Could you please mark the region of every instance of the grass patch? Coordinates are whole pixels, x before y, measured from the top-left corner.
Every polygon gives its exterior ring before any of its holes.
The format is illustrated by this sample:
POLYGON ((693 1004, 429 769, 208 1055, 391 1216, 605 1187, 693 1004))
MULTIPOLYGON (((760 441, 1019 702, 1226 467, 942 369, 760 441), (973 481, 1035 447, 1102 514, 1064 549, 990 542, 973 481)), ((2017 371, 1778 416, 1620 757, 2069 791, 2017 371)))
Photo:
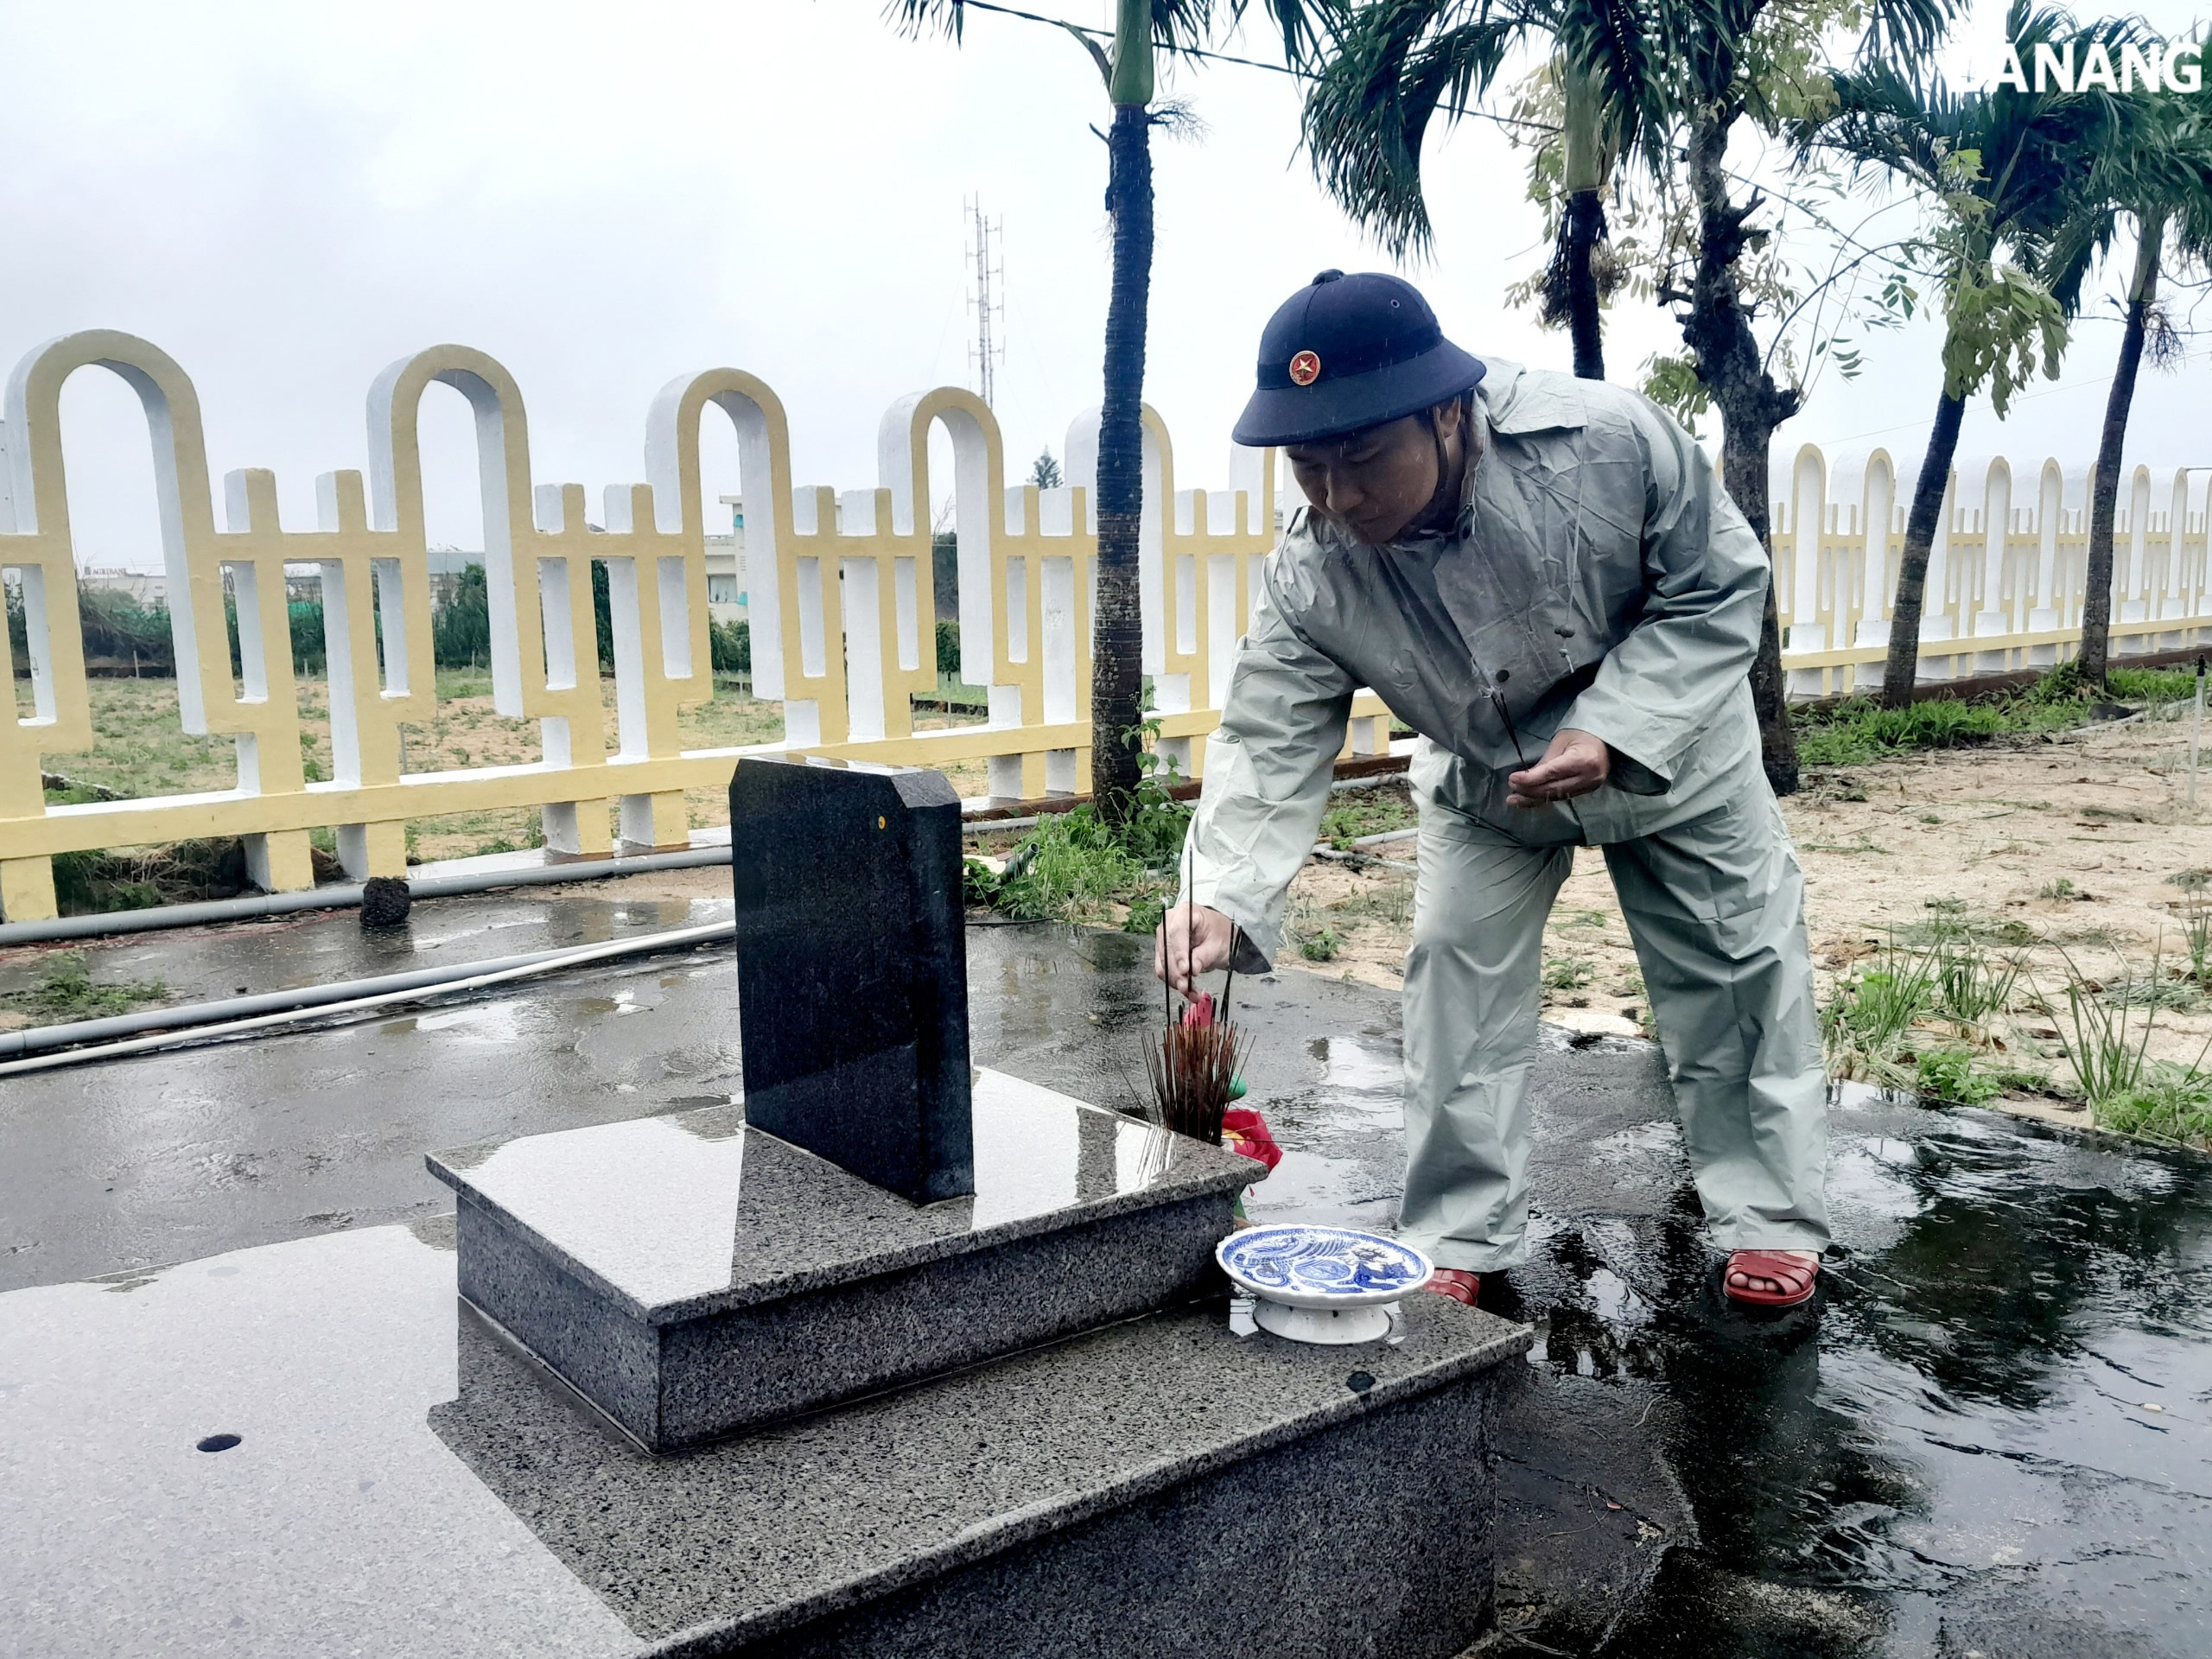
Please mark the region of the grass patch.
POLYGON ((92 977, 85 953, 79 950, 54 952, 42 963, 39 976, 29 988, 9 995, 5 1001, 17 1011, 32 1015, 37 1023, 55 1023, 99 1018, 127 1013, 147 1003, 167 1000, 170 990, 162 980, 96 982, 92 977))
POLYGON ((1354 839, 1416 826, 1418 816, 1408 791, 1402 787, 1380 786, 1371 789, 1347 792, 1339 804, 1330 807, 1322 820, 1319 836, 1337 850, 1349 850, 1354 839))
POLYGON ((1840 1077, 1893 1087, 1911 1087, 1916 1080, 1917 1063, 1910 1047, 1916 1024, 1936 1014, 1938 985, 1933 950, 1911 950, 1891 940, 1873 960, 1873 965, 1839 982, 1829 1002, 1821 1012, 1823 1044, 1832 1071, 1840 1077))
POLYGON ((1979 1104, 2003 1092, 2003 1084, 1981 1070, 1975 1050, 1962 1045, 1944 1045, 1921 1052, 1916 1058, 1913 1079, 1917 1093, 1950 1103, 1979 1104))
POLYGON ((2095 1115, 2113 1103, 2134 1093, 2145 1079, 2148 1067, 2147 1049, 2157 1010, 2135 1002, 2126 979, 2120 982, 2116 994, 2096 986, 2080 973, 2069 953, 2061 952, 2067 976, 2065 994, 2072 1036, 2064 1044, 2079 1089, 2095 1115))
POLYGON ((1327 906, 1329 914, 1354 921, 1372 919, 1392 928, 1403 929, 1411 924, 1414 904, 1414 882, 1409 879, 1402 878, 1376 882, 1327 906))
POLYGON ((1126 823, 1109 824, 1090 803, 1041 817, 995 873, 976 859, 966 861, 963 886, 966 901, 1021 920, 1056 920, 1095 924, 1109 920, 1114 905, 1126 905, 1125 930, 1149 934, 1160 925, 1166 904, 1179 885, 1177 868, 1192 809, 1168 795, 1173 771, 1147 766, 1134 810, 1126 823))
POLYGON ((118 851, 75 851, 54 855, 52 861, 58 907, 62 915, 100 914, 173 904, 229 899, 245 890, 248 884, 244 844, 238 838, 212 838, 118 851))
POLYGON ((1871 698, 1857 697, 1793 707, 1800 764, 1808 767, 1859 765, 1925 750, 1974 746, 1999 739, 2066 730, 2091 723, 2095 709, 2113 702, 2174 703, 2194 696, 2194 673, 2188 670, 2112 669, 2102 692, 2086 687, 2073 663, 2056 668, 2021 693, 1980 702, 1938 697, 1892 710, 1871 698))
POLYGON ((1889 850, 1874 843, 1867 835, 1863 832, 1853 841, 1847 842, 1808 841, 1799 843, 1799 849, 1803 851, 1845 855, 1891 855, 1889 850))

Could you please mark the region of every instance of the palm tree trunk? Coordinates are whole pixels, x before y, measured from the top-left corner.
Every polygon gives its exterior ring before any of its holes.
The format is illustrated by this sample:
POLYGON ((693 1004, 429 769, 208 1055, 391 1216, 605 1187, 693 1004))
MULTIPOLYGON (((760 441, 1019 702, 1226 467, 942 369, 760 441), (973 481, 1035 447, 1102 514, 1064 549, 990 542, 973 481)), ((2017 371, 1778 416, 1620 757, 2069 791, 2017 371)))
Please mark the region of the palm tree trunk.
POLYGON ((1573 349, 1573 372, 1578 378, 1605 379, 1599 292, 1593 266, 1594 249, 1605 239, 1606 228, 1601 194, 1609 165, 1601 91, 1587 68, 1573 66, 1561 58, 1558 69, 1565 103, 1561 187, 1567 194, 1560 238, 1565 267, 1566 309, 1573 349))
POLYGON ((2154 217, 2140 224, 2137 261, 2131 284, 2122 344, 2109 393, 2095 471, 2079 654, 2080 672, 2085 683, 2102 688, 2108 664, 2116 505, 2124 442, 2146 332, 2148 313, 2155 300, 2164 227, 2164 217, 2154 217))
POLYGON ((1599 191, 1578 191, 1567 198, 1565 214, 1569 315, 1574 376, 1599 381, 1605 378, 1599 296, 1592 264, 1594 248, 1605 237, 1605 219, 1599 191))
MULTIPOLYGON (((1723 164, 1732 111, 1708 106, 1693 120, 1688 168, 1700 224, 1698 254, 1682 327, 1701 382, 1710 389, 1723 416, 1722 482, 1771 558, 1769 459, 1774 429, 1797 412, 1801 401, 1796 391, 1778 385, 1767 371, 1735 277, 1747 239, 1744 226, 1758 204, 1738 205, 1731 198, 1723 164)), ((1775 585, 1769 581, 1758 646, 1749 675, 1759 728, 1763 769, 1777 796, 1793 794, 1800 785, 1795 734, 1788 715, 1775 585)))
POLYGON ((1141 732, 1141 621, 1138 545, 1142 502, 1141 404, 1154 234, 1148 111, 1143 105, 1116 104, 1109 139, 1109 177, 1107 201, 1112 225, 1112 266, 1103 367, 1103 390, 1096 481, 1098 539, 1093 604, 1092 785, 1098 812, 1110 823, 1126 821, 1135 802, 1141 732))
MULTIPOLYGON (((1916 681, 1917 648, 1922 624, 1926 575, 1961 424, 1965 399, 1945 391, 1942 394, 1916 481, 1909 517, 1893 607, 1881 700, 1887 708, 1908 706, 1916 681)), ((1880 538, 1869 539, 1870 555, 1880 538)))

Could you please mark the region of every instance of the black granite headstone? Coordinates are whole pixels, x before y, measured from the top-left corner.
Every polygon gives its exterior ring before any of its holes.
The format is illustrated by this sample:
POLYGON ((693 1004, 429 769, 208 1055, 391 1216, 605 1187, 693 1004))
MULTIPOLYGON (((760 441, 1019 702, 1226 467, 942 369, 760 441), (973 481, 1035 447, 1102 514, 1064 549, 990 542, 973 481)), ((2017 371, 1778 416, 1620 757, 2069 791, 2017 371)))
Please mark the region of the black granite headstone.
POLYGON ((918 769, 885 770, 747 758, 737 765, 730 791, 742 1059, 747 1122, 920 1204, 974 1192, 960 799, 942 773, 918 769))

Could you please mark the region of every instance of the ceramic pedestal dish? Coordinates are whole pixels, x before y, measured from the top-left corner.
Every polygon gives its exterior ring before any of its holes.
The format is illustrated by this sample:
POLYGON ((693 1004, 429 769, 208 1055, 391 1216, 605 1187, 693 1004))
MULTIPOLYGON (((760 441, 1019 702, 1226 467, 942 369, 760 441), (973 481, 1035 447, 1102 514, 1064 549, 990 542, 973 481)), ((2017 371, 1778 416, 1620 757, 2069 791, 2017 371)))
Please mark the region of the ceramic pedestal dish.
POLYGON ((1242 1293, 1255 1300, 1251 1315, 1259 1328, 1295 1341, 1337 1345, 1372 1341, 1389 1335, 1399 1298, 1426 1285, 1435 1269, 1423 1252, 1397 1241, 1358 1230, 1300 1224, 1281 1224, 1239 1230, 1217 1246, 1216 1260, 1242 1293))

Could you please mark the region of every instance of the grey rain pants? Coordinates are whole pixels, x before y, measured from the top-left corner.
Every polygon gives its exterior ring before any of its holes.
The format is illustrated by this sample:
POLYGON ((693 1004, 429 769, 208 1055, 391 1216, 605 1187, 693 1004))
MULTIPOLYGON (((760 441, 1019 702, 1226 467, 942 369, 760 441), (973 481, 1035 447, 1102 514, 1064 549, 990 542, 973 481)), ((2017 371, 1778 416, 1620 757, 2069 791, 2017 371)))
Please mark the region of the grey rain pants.
MULTIPOLYGON (((1826 1084, 1797 862, 1771 795, 1758 788, 1687 823, 1604 848, 1665 1052, 1698 1193, 1719 1248, 1821 1250, 1825 1245, 1826 1084)), ((1529 845, 1431 798, 1422 801, 1414 922, 1403 991, 1408 1171, 1399 1232, 1445 1268, 1487 1272, 1518 1264, 1527 1255, 1528 1081, 1536 1036, 1544 926, 1571 866, 1570 845, 1529 845)))

